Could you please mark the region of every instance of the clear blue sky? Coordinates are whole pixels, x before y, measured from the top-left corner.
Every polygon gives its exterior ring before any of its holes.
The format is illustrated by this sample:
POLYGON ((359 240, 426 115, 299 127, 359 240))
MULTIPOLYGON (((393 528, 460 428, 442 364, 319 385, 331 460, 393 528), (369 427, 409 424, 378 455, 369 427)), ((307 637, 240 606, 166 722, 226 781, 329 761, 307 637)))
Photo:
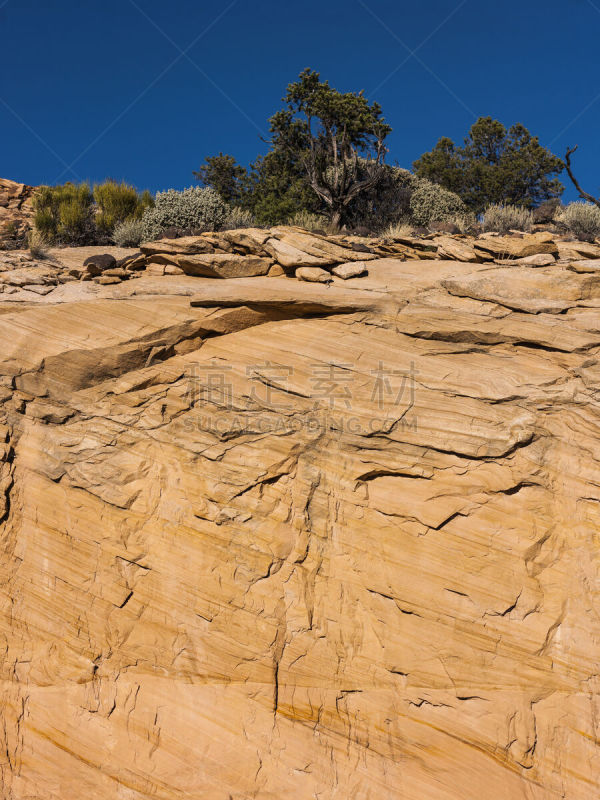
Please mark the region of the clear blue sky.
MULTIPOLYGON (((287 85, 306 66, 317 70, 341 91, 364 89, 367 98, 379 100, 392 127, 390 160, 408 166, 444 134, 460 141, 477 115, 492 115, 508 125, 520 121, 562 157, 567 144, 579 144, 576 169, 588 191, 600 191, 598 136, 600 125, 600 0, 410 0, 305 0, 301 3, 271 0, 225 0, 217 4, 195 0, 0 0, 0 41, 3 47, 0 74, 0 176, 35 184, 81 178, 96 181, 112 176, 152 190, 189 186, 204 156, 223 150, 246 164, 267 147, 259 140, 287 85)), ((575 197, 569 185, 566 198, 575 197)))

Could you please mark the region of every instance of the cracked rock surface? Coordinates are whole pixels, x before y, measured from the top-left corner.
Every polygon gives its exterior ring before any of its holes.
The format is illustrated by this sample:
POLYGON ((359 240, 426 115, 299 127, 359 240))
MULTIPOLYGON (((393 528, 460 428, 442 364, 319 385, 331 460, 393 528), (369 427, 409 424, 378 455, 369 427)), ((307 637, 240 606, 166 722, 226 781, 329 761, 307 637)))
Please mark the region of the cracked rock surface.
MULTIPOLYGON (((369 259, 368 276, 323 286, 274 277, 230 279, 146 275, 120 285, 68 282, 26 304, 0 295, 0 337, 0 782, 5 800, 201 800, 482 800, 591 800, 600 794, 600 651, 598 530, 600 523, 600 275, 562 265, 507 267, 475 262, 467 252, 462 261, 369 259)), ((320 262, 333 256, 317 249, 309 257, 320 262)))

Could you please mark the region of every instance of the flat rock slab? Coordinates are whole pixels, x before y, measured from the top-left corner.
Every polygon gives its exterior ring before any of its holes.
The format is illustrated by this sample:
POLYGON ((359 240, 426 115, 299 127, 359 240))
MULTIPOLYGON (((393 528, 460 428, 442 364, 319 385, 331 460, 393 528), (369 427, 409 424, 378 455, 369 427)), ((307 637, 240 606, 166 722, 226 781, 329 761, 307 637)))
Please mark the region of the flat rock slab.
POLYGON ((253 306, 296 310, 305 313, 348 313, 362 311, 370 311, 382 307, 387 299, 385 293, 340 288, 332 286, 327 287, 286 279, 271 278, 263 280, 246 280, 230 281, 226 284, 204 286, 201 294, 193 295, 190 305, 200 307, 249 305, 253 306))
POLYGON ((557 313, 581 304, 600 304, 600 280, 595 276, 578 276, 562 267, 547 268, 505 267, 498 267, 485 272, 459 279, 450 279, 442 281, 442 285, 450 294, 499 304, 508 308, 536 314, 542 312, 557 313))
POLYGON ((575 261, 568 266, 568 269, 577 273, 600 273, 600 259, 585 259, 576 261, 575 261))
POLYGON ((333 264, 356 260, 369 260, 377 257, 373 254, 355 251, 350 247, 346 248, 341 246, 327 237, 308 233, 299 228, 285 227, 277 227, 270 230, 273 238, 269 240, 268 245, 277 249, 277 245, 273 245, 273 239, 293 250, 287 252, 296 252, 303 253, 305 257, 311 257, 319 259, 319 263, 292 263, 286 264, 278 258, 276 259, 285 266, 320 266, 326 264, 333 264))
POLYGON ((559 256, 562 260, 593 259, 600 259, 600 246, 595 244, 577 241, 570 241, 566 242, 558 242, 557 245, 559 256))
POLYGON ((189 236, 175 239, 161 239, 150 242, 145 242, 140 245, 140 250, 144 255, 171 254, 176 255, 183 254, 187 255, 207 253, 211 252, 213 248, 212 244, 204 237, 200 236, 189 236))
POLYGON ((226 279, 262 276, 267 274, 272 263, 270 259, 257 256, 247 256, 232 254, 217 254, 213 253, 187 256, 174 256, 173 261, 186 275, 226 279))
POLYGON ((555 241, 542 241, 542 237, 531 236, 519 237, 500 237, 481 238, 474 241, 474 250, 483 255, 487 254, 497 258, 512 258, 517 259, 539 254, 548 254, 557 255, 559 251, 555 241))

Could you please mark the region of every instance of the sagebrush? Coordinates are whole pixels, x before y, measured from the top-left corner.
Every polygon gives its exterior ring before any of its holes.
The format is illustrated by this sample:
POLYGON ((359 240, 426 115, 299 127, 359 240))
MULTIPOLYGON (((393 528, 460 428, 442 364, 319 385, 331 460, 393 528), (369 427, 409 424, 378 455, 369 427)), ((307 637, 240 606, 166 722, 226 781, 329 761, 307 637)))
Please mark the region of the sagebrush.
POLYGON ((141 219, 132 218, 124 221, 116 225, 112 234, 112 239, 117 246, 124 247, 136 247, 144 240, 144 225, 141 219))
POLYGON ((410 209, 412 220, 416 225, 426 227, 432 222, 443 222, 452 221, 455 217, 465 216, 467 212, 465 205, 458 195, 436 184, 421 180, 418 186, 412 193, 410 199, 410 209))
POLYGON ((221 229, 227 218, 230 209, 225 202, 215 190, 209 187, 190 187, 181 191, 170 189, 156 194, 154 208, 147 209, 142 216, 144 240, 150 241, 160 237, 167 228, 174 228, 196 232, 209 231, 221 229))
POLYGON ((288 225, 298 227, 310 231, 323 230, 328 227, 328 221, 322 216, 303 209, 288 218, 287 223, 288 225))
POLYGON ((483 215, 483 227, 484 231, 491 231, 501 233, 506 233, 512 230, 527 232, 531 231, 533 226, 533 213, 529 209, 512 205, 508 205, 495 204, 489 206, 485 211, 483 215))
POLYGON ((238 206, 235 206, 230 209, 222 226, 222 230, 230 230, 254 227, 255 225, 255 220, 253 214, 249 209, 245 209, 238 206))
POLYGON ((559 210, 555 220, 565 226, 573 235, 582 240, 591 241, 600 236, 600 209, 595 205, 581 201, 576 201, 559 210))

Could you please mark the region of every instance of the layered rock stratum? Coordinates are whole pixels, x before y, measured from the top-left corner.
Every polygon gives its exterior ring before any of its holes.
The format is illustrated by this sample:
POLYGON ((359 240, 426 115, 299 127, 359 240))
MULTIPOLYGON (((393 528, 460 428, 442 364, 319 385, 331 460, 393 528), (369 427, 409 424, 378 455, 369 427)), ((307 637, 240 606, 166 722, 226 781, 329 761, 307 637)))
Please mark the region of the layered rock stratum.
MULTIPOLYGON (((287 232, 264 239, 273 261, 267 278, 262 254, 251 254, 259 276, 222 279, 183 274, 186 262, 213 275, 241 262, 200 253, 201 245, 155 244, 142 255, 117 253, 133 279, 91 273, 73 253, 42 265, 22 261, 3 272, 0 305, 1 510, 0 601, 1 678, 0 779, 5 800, 249 800, 482 800, 591 800, 599 795, 599 583, 600 280, 593 246, 522 242, 448 240, 410 261, 364 251, 368 275, 321 284, 292 280, 282 274, 298 256, 287 232), (559 258, 547 267, 513 262, 534 255, 559 258)), ((347 261, 348 247, 337 241, 343 252, 329 258, 316 244, 301 267, 327 269, 347 261)))

